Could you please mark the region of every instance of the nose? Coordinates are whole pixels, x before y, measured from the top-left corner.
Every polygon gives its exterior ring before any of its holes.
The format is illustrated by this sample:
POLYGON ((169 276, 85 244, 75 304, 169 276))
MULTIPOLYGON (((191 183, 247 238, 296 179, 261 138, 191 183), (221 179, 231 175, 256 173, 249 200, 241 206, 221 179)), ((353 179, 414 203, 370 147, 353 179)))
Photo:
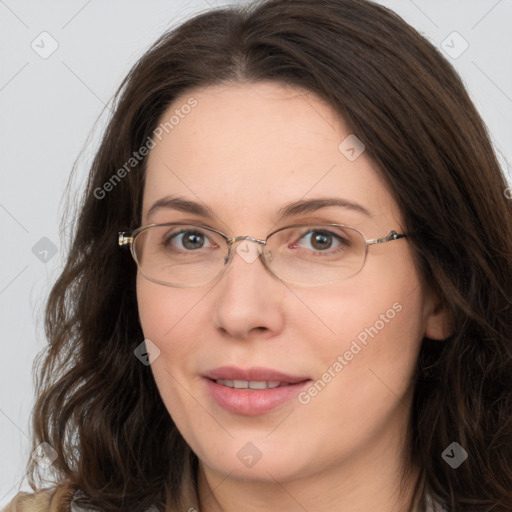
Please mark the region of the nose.
POLYGON ((264 246, 252 237, 237 237, 232 250, 232 256, 229 267, 215 287, 215 302, 213 322, 216 328, 237 339, 246 339, 258 332, 264 332, 266 337, 271 337, 280 331, 284 324, 283 316, 285 286, 280 280, 268 271, 260 257, 261 252, 264 246))

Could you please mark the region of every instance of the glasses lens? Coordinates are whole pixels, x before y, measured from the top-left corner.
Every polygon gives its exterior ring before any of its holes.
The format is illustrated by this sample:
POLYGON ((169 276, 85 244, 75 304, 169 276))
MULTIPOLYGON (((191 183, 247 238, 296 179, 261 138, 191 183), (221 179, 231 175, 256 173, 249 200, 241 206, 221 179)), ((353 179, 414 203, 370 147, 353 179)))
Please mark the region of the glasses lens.
MULTIPOLYGON (((315 285, 332 283, 346 279, 358 273, 364 265, 366 253, 366 243, 362 234, 354 228, 345 226, 315 225, 289 226, 276 232, 268 238, 264 251, 268 267, 276 276, 291 283, 315 285)), ((168 224, 149 227, 138 233, 133 244, 134 253, 140 272, 149 280, 163 284, 179 286, 196 286, 209 283, 223 270, 228 252, 226 241, 220 234, 203 227, 185 224, 168 224)))
POLYGON ((134 253, 140 272, 147 278, 158 283, 181 286, 207 284, 221 271, 224 265, 224 259, 228 252, 226 243, 223 237, 215 232, 199 226, 180 224, 152 226, 140 232, 134 240, 134 253))
POLYGON ((273 272, 283 280, 303 284, 325 284, 343 280, 356 274, 360 271, 364 264, 366 252, 366 244, 363 236, 357 229, 342 226, 308 225, 289 227, 278 231, 268 238, 265 250, 268 257, 269 265, 273 272))

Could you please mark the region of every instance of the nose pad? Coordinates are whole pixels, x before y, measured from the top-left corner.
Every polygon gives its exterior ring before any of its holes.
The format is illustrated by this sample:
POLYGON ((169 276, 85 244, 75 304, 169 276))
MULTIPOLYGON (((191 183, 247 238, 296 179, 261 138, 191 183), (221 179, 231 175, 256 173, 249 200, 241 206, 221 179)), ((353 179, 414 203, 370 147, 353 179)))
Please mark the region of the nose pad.
POLYGON ((279 280, 285 282, 278 274, 276 274, 271 265, 274 258, 272 253, 263 240, 259 240, 252 237, 245 237, 234 241, 230 248, 228 255, 224 259, 224 271, 235 255, 235 251, 246 263, 252 264, 256 259, 260 259, 263 266, 270 274, 279 280), (234 251, 233 249, 233 245, 239 243, 234 251))
POLYGON ((257 259, 262 252, 262 244, 254 239, 246 239, 244 240, 240 240, 237 246, 236 251, 239 256, 247 263, 251 264, 257 259))

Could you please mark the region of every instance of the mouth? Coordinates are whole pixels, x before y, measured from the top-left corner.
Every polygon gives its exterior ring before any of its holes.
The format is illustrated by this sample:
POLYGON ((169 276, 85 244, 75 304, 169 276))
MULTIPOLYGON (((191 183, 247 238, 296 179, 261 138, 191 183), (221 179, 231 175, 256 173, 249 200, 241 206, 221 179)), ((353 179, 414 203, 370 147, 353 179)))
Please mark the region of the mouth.
POLYGON ((280 384, 295 384, 306 380, 310 380, 310 377, 306 376, 293 375, 269 368, 261 367, 242 368, 233 366, 223 366, 205 372, 203 376, 214 381, 225 381, 221 383, 230 387, 237 387, 243 389, 252 387, 243 383, 248 383, 248 384, 255 383, 259 384, 263 383, 272 384, 268 387, 276 387, 280 384), (234 385, 237 383, 242 383, 237 386, 234 385))
POLYGON ((203 375, 210 397, 215 403, 231 413, 252 416, 266 413, 293 399, 305 386, 313 381, 308 377, 289 375, 275 370, 264 368, 252 368, 246 369, 231 367, 221 367, 208 372, 203 375))
POLYGON ((218 379, 213 382, 230 388, 237 389, 248 389, 252 390, 273 389, 279 387, 292 385, 288 382, 272 381, 254 381, 238 380, 222 379, 218 379))

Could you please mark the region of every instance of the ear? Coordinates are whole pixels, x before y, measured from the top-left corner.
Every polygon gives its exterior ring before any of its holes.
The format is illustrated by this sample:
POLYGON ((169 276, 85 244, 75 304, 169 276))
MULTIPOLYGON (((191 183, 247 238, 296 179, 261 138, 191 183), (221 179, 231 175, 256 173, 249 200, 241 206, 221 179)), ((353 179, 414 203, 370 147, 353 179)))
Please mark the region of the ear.
POLYGON ((424 306, 424 321, 425 329, 424 336, 427 338, 437 340, 443 340, 449 337, 453 332, 451 315, 443 305, 439 297, 432 292, 427 294, 424 306))

